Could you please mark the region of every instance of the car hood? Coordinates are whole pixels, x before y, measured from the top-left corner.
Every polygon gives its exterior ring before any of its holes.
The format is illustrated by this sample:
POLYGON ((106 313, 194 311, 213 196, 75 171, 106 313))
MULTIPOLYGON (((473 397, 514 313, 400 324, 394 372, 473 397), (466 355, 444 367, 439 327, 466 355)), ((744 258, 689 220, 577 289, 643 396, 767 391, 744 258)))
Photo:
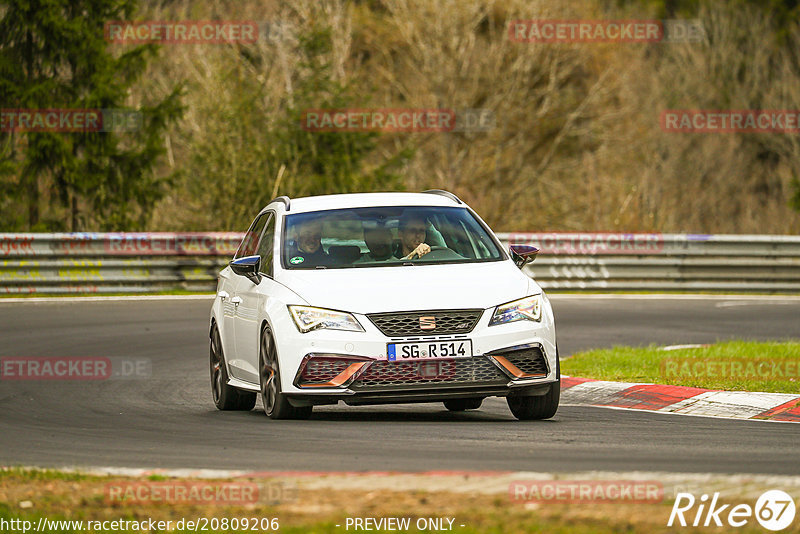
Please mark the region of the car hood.
POLYGON ((277 280, 287 286, 310 305, 362 314, 410 310, 470 308, 489 308, 540 291, 537 285, 525 275, 510 261, 478 263, 307 270, 286 270, 281 272, 277 280))

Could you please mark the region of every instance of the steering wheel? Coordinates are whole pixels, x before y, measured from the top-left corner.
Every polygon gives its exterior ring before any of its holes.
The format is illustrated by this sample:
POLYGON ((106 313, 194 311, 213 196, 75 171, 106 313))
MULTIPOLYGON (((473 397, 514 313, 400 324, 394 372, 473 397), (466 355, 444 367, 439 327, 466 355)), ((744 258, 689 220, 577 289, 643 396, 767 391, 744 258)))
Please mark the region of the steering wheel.
POLYGON ((460 256, 449 248, 445 246, 431 246, 429 252, 421 257, 422 258, 416 256, 410 259, 414 261, 422 260, 451 259, 455 259, 460 256))

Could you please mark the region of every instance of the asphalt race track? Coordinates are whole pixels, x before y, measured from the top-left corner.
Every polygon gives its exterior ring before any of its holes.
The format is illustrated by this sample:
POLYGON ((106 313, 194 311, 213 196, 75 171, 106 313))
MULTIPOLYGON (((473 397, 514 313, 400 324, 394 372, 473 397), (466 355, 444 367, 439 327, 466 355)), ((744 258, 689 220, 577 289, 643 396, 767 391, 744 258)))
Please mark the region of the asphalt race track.
MULTIPOLYGON (((514 420, 502 399, 487 399, 480 411, 457 414, 446 411, 441 404, 317 408, 309 421, 270 421, 258 407, 250 413, 219 412, 213 406, 209 389, 207 321, 210 299, 107 302, 0 302, 0 356, 97 356, 151 359, 151 379, 80 382, 0 380, 0 465, 159 467, 261 470, 493 470, 570 471, 582 470, 800 474, 800 425, 658 414, 591 407, 563 406, 551 421, 522 423, 514 420)), ((761 301, 734 297, 606 298, 565 296, 554 298, 561 356, 587 348, 632 345, 700 343, 726 339, 800 339, 800 299, 765 298, 761 301)))

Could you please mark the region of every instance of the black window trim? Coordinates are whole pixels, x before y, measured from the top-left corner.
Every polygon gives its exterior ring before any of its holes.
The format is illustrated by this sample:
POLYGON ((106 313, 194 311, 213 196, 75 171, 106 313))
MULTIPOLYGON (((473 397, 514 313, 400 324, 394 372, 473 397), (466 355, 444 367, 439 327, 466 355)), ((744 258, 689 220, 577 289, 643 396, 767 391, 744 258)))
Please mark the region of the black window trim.
MULTIPOLYGON (((261 210, 256 216, 251 224, 247 229, 241 243, 234 254, 233 259, 238 259, 245 256, 238 256, 246 239, 252 228, 253 229, 261 217, 265 214, 267 210, 261 210)), ((258 250, 258 246, 264 229, 263 228, 258 238, 255 249, 258 250)), ((265 225, 266 228, 266 222, 265 225)))
MULTIPOLYGON (((261 213, 268 215, 267 221, 264 226, 260 235, 256 251, 260 249, 261 242, 271 221, 277 221, 277 215, 275 211, 271 209, 266 209, 261 213)), ((259 273, 269 278, 274 278, 275 269, 274 268, 274 261, 275 259, 274 254, 275 240, 274 242, 275 234, 275 228, 273 228, 273 243, 272 274, 268 274, 262 271, 263 267, 263 263, 261 264, 259 269, 259 273)))

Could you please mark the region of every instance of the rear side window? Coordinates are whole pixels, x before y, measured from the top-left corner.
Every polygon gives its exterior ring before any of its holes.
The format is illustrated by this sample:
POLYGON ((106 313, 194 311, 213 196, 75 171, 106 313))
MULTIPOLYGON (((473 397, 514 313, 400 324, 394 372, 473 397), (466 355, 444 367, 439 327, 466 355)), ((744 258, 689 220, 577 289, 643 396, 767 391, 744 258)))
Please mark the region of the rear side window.
POLYGON ((234 257, 235 259, 243 257, 255 255, 257 248, 260 235, 269 217, 269 213, 265 212, 257 217, 252 224, 250 228, 246 233, 242 242, 234 257))

